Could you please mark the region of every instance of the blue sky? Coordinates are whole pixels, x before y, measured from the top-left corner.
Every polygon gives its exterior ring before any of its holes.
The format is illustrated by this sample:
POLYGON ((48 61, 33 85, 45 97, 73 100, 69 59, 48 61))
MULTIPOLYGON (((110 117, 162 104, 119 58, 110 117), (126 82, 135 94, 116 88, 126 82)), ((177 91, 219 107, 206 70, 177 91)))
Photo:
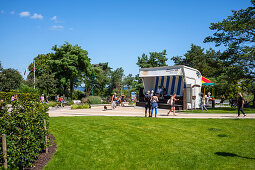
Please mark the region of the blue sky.
POLYGON ((232 14, 231 10, 235 10, 244 9, 251 5, 249 0, 178 0, 75 0, 29 0, 0 0, 0 60, 4 68, 14 68, 18 70, 23 74, 24 70, 33 60, 38 54, 52 52, 51 47, 56 44, 61 45, 66 41, 72 44, 78 44, 89 53, 92 63, 107 62, 113 68, 123 67, 126 75, 130 73, 137 74, 139 69, 136 65, 137 57, 145 53, 157 51, 167 50, 168 64, 173 66, 173 62, 169 59, 173 56, 182 55, 190 48, 192 43, 199 45, 206 49, 211 47, 220 50, 210 43, 204 44, 203 39, 214 32, 209 30, 210 23, 220 21, 228 16, 232 14))

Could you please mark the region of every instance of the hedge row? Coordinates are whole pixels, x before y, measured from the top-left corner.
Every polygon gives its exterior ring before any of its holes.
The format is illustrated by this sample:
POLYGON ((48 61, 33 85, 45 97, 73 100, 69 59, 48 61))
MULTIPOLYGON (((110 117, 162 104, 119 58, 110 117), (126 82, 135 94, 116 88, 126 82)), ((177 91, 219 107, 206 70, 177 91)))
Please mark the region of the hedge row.
POLYGON ((40 100, 40 96, 38 94, 26 93, 9 92, 8 92, 0 92, 0 100, 2 100, 7 103, 11 103, 11 100, 12 96, 16 95, 17 93, 18 99, 20 102, 31 101, 38 101, 40 100))
MULTIPOLYGON (((38 102, 30 101, 22 102, 14 101, 9 109, 7 106, 7 102, 0 102, 0 134, 6 134, 7 144, 7 153, 8 169, 21 169, 24 167, 28 167, 32 166, 32 163, 36 160, 40 153, 44 151, 46 147, 45 142, 45 135, 49 136, 48 135, 48 131, 44 131, 44 118, 47 123, 47 130, 49 125, 48 121, 49 117, 47 112, 48 106, 44 104, 38 102)), ((2 140, 0 139, 0 170, 3 165, 2 140)), ((27 97, 31 95, 23 95, 27 97)), ((24 100, 25 98, 21 99, 24 100)))

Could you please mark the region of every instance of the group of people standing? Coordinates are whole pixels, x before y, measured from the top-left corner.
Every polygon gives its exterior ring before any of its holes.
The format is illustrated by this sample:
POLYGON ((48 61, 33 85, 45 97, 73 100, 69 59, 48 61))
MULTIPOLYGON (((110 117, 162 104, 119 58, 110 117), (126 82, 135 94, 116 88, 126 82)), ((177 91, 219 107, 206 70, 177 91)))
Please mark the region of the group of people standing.
MULTIPOLYGON (((153 117, 153 112, 155 109, 155 117, 157 117, 158 100, 159 96, 160 96, 162 91, 160 90, 157 91, 157 93, 154 93, 153 89, 150 93, 150 91, 147 91, 146 95, 144 96, 145 106, 145 116, 146 118, 148 114, 150 116, 148 117, 153 117)), ((175 113, 175 101, 179 100, 180 99, 176 99, 176 94, 174 93, 168 101, 167 103, 170 104, 170 110, 167 115, 169 115, 173 110, 173 115, 176 116, 175 113)), ((159 87, 160 89, 160 86, 159 87)))
MULTIPOLYGON (((61 97, 59 94, 55 97, 56 103, 56 107, 59 108, 59 103, 60 105, 60 107, 64 107, 64 104, 66 100, 64 93, 61 97)), ((48 104, 49 100, 47 95, 45 98, 43 93, 40 98, 40 101, 43 105, 44 103, 48 104)))
POLYGON ((59 94, 55 97, 56 103, 56 107, 59 108, 59 104, 60 102, 60 107, 64 107, 66 99, 65 96, 65 95, 64 93, 61 97, 59 94))
POLYGON ((125 99, 125 95, 118 96, 117 93, 114 93, 111 99, 112 110, 113 109, 114 109, 118 106, 116 105, 124 106, 125 99))

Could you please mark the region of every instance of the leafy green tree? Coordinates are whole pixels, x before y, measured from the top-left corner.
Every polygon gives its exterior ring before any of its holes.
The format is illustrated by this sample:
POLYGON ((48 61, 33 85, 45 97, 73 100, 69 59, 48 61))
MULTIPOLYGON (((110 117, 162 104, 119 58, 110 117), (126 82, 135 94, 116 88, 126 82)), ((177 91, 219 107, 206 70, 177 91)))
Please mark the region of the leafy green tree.
POLYGON ((149 58, 146 54, 143 53, 141 57, 138 56, 138 62, 136 64, 141 68, 156 67, 167 66, 166 62, 168 59, 166 57, 167 53, 166 55, 166 50, 161 51, 163 52, 152 52, 148 53, 150 54, 149 58))
POLYGON ((93 64, 92 70, 90 75, 84 79, 85 84, 86 88, 87 94, 92 94, 92 86, 93 88, 93 95, 99 96, 106 95, 107 92, 106 87, 109 83, 110 81, 110 77, 111 69, 108 65, 108 63, 101 63, 97 64, 93 64))
POLYGON ((192 43, 191 48, 191 49, 187 51, 188 52, 183 55, 185 56, 178 56, 170 58, 174 61, 174 63, 178 65, 183 64, 187 66, 189 66, 199 70, 203 76, 207 77, 208 78, 217 83, 216 88, 215 86, 216 97, 223 99, 228 99, 226 98, 234 97, 237 93, 239 89, 240 77, 243 72, 239 67, 233 66, 228 65, 226 61, 222 60, 222 56, 226 54, 219 51, 217 52, 210 48, 209 50, 204 51, 204 49, 199 46, 193 45, 192 43))
POLYGON ((216 52, 212 49, 207 50, 205 54, 204 49, 199 46, 192 44, 191 47, 192 48, 183 55, 185 56, 175 56, 171 58, 177 66, 178 65, 185 65, 190 67, 195 68, 199 70, 203 76, 211 77, 212 76, 218 71, 219 64, 220 64, 217 60, 221 53, 219 52, 220 51, 216 52))
POLYGON ((211 23, 210 29, 217 31, 212 35, 214 36, 209 36, 205 38, 204 42, 215 42, 216 46, 220 46, 222 44, 227 45, 232 44, 241 45, 246 43, 255 42, 255 12, 255 0, 251 0, 252 6, 247 8, 248 9, 242 9, 237 11, 235 10, 231 11, 233 12, 232 16, 229 16, 221 22, 213 23, 211 23))
POLYGON ((124 76, 123 83, 123 85, 127 87, 129 88, 127 89, 132 89, 134 87, 135 77, 132 76, 132 74, 128 74, 125 78, 124 76))
POLYGON ((53 94, 55 91, 55 89, 57 85, 57 80, 55 78, 54 74, 48 74, 47 72, 45 73, 44 73, 38 77, 37 82, 37 87, 38 87, 44 91, 45 91, 48 96, 51 92, 53 94))
POLYGON ((0 72, 3 68, 2 67, 1 60, 0 63, 0 72))
POLYGON ((8 92, 12 90, 15 90, 19 88, 21 83, 23 79, 21 75, 18 71, 14 69, 9 68, 7 69, 2 69, 2 71, 0 73, 0 82, 1 86, 0 87, 0 91, 4 91, 8 92))
POLYGON ((110 75, 111 75, 109 86, 108 91, 109 95, 110 94, 114 91, 115 91, 119 92, 122 87, 123 83, 122 84, 122 79, 124 75, 124 71, 123 68, 120 67, 113 71, 112 70, 110 75))
MULTIPOLYGON (((216 46, 224 45, 227 46, 227 50, 224 51, 220 58, 220 60, 224 63, 224 67, 229 68, 235 68, 235 70, 232 69, 235 77, 231 77, 231 79, 235 79, 240 83, 246 79, 251 80, 251 85, 255 80, 255 49, 254 45, 255 39, 255 0, 251 0, 252 6, 245 9, 237 10, 239 11, 233 10, 233 14, 222 21, 215 23, 211 23, 210 29, 215 31, 214 36, 209 36, 205 38, 204 42, 214 42, 216 46)), ((253 101, 255 104, 255 96, 253 101)))
POLYGON ((74 46, 66 42, 65 44, 59 47, 57 45, 53 46, 52 50, 56 52, 52 55, 51 59, 48 61, 54 74, 55 72, 57 77, 62 80, 69 81, 70 85, 70 96, 72 101, 72 95, 74 87, 75 84, 79 82, 78 80, 91 74, 91 68, 90 59, 88 56, 88 52, 77 45, 74 46))

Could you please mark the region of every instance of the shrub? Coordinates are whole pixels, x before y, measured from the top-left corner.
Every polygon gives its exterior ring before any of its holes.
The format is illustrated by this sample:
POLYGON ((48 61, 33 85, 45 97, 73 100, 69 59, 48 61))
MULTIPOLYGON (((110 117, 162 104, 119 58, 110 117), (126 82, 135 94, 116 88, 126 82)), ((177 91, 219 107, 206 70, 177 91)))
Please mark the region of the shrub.
POLYGON ((2 100, 7 103, 11 103, 11 97, 16 94, 18 95, 18 98, 19 102, 35 101, 39 101, 40 100, 40 96, 36 93, 25 93, 9 92, 0 92, 0 100, 2 100))
POLYGON ((84 96, 85 98, 85 94, 86 95, 84 91, 76 90, 74 90, 73 95, 73 99, 75 100, 79 100, 83 98, 84 96))
POLYGON ((49 107, 55 107, 56 105, 56 101, 49 101, 48 104, 49 107))
MULTIPOLYGON (((34 161, 45 148, 45 135, 48 135, 48 131, 44 131, 44 118, 47 123, 47 130, 49 125, 48 120, 49 117, 47 112, 48 108, 47 105, 37 102, 29 101, 22 103, 15 101, 12 104, 11 108, 8 108, 6 102, 0 102, 0 134, 6 134, 7 144, 7 151, 8 169, 18 169, 24 167, 30 167, 34 161)), ((0 147, 0 164, 3 164, 3 158, 2 147, 0 147)), ((0 146, 2 146, 2 140, 0 140, 0 146)))
POLYGON ((71 107, 71 109, 86 109, 90 108, 90 105, 86 103, 84 104, 73 104, 71 107))
POLYGON ((102 102, 102 100, 100 96, 90 96, 86 98, 85 97, 85 101, 87 98, 87 103, 92 104, 101 104, 102 102))
POLYGON ((35 93, 39 95, 40 94, 39 89, 34 89, 34 88, 22 83, 21 84, 18 90, 20 93, 35 93))

